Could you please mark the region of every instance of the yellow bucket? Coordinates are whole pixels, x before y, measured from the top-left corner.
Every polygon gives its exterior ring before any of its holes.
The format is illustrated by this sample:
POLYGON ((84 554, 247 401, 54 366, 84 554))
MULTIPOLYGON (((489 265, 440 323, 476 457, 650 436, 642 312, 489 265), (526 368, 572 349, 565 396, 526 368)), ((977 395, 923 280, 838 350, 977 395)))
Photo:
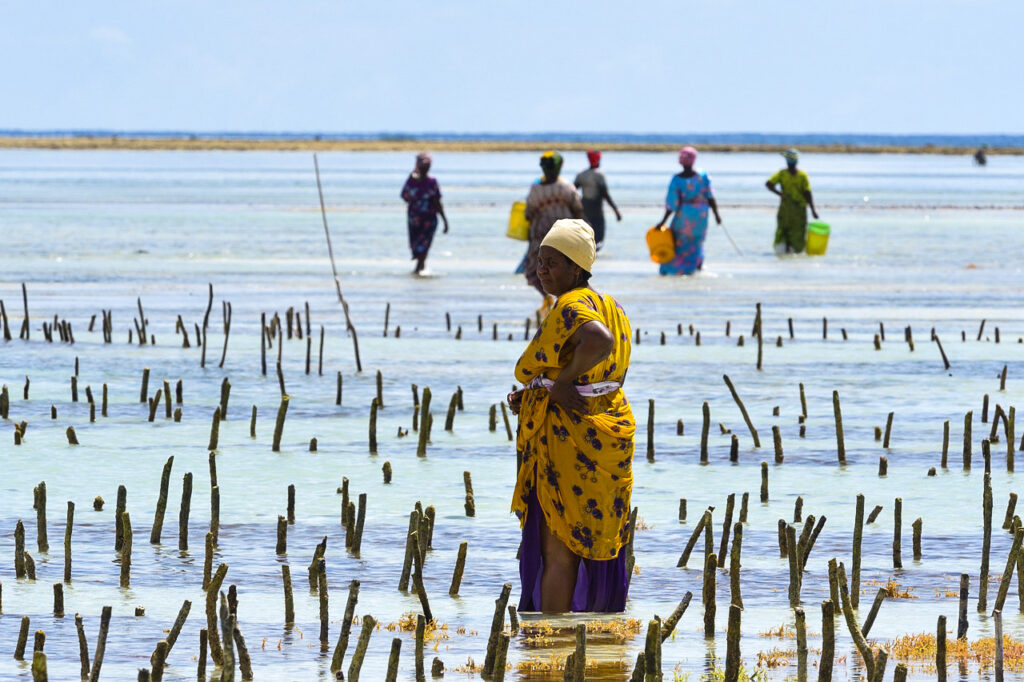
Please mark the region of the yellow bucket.
POLYGON ((827 249, 830 233, 830 226, 822 222, 812 222, 808 224, 807 232, 806 251, 807 255, 824 255, 827 249))
POLYGON ((509 218, 507 233, 509 238, 525 241, 529 239, 529 226, 530 224, 525 215, 526 201, 516 201, 512 206, 509 218))
POLYGON ((669 228, 655 226, 649 229, 646 234, 646 240, 649 250, 651 260, 656 263, 663 264, 670 262, 675 256, 675 246, 673 232, 669 228))

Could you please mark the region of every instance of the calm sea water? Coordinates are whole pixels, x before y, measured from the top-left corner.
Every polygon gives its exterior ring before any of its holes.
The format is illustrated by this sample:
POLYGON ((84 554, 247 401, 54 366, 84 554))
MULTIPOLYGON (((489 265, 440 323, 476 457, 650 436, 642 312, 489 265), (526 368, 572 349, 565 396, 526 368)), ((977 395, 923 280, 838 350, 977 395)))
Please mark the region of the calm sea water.
MULTIPOLYGON (((539 297, 512 271, 525 247, 503 236, 508 209, 539 172, 533 154, 436 154, 434 163, 453 231, 437 237, 428 264, 432 278, 412 278, 399 190, 413 159, 407 154, 324 154, 319 158, 340 277, 359 335, 364 372, 357 373, 332 284, 310 155, 247 153, 0 151, 0 203, 5 233, 1 293, 15 338, 0 351, 0 379, 11 392, 11 421, 29 421, 25 444, 13 446, 10 424, 1 446, 0 544, 3 614, 0 618, 0 678, 31 678, 28 666, 11 658, 22 615, 45 632, 51 679, 72 679, 79 669, 73 613, 82 613, 92 651, 103 604, 114 610, 103 668, 104 679, 134 679, 186 598, 193 609, 169 660, 166 679, 194 679, 204 599, 200 586, 209 507, 208 436, 223 377, 233 385, 217 456, 222 526, 216 562, 230 565, 226 583, 238 585, 240 622, 259 679, 329 679, 330 654, 318 651, 318 602, 304 582, 315 544, 326 535, 333 650, 350 579, 362 581, 358 611, 390 624, 420 607, 415 596, 397 591, 408 515, 417 500, 437 508, 437 523, 424 574, 433 612, 450 635, 426 653, 452 669, 483 658, 495 598, 506 581, 518 601, 517 525, 508 513, 516 455, 502 428, 488 431, 488 409, 504 397, 539 297), (304 374, 306 340, 285 340, 282 366, 291 401, 280 454, 269 444, 280 394, 271 356, 269 376, 260 375, 259 317, 309 302, 314 336, 312 374, 304 374), (151 395, 165 378, 184 383, 183 422, 148 418, 139 398, 142 367, 151 368, 151 395), (369 497, 361 558, 346 553, 339 518, 341 477, 369 497), (124 484, 135 533, 131 589, 119 589, 113 502, 124 484), (395 435, 412 424, 412 383, 432 389, 435 424, 427 458, 416 458, 414 438, 395 435), (52 585, 63 577, 64 509, 74 500, 73 581, 65 587, 66 618, 52 617, 52 585), (162 466, 175 456, 162 546, 148 544, 162 466), (22 518, 39 580, 15 580, 13 530, 22 518), (195 476, 188 552, 176 549, 182 475, 195 476), (32 487, 47 482, 50 551, 38 553, 32 487), (378 455, 368 454, 367 420, 378 368, 384 377, 378 455), (296 522, 289 530, 287 557, 275 555, 276 518, 285 511, 289 484, 297 487, 296 522), (109 384, 110 416, 90 425, 83 388, 109 384), (295 581, 297 627, 284 628, 280 566, 288 563, 295 581), (192 330, 206 311, 208 282, 215 289, 205 370, 192 330), (73 324, 75 345, 43 342, 42 323, 56 316, 73 324), (140 297, 156 346, 127 343, 140 297), (461 541, 470 545, 460 598, 446 595, 461 541), (113 311, 114 344, 86 329, 102 308, 113 311), (466 399, 450 433, 442 429, 448 398, 461 385, 466 399), (22 281, 30 294, 31 342, 19 341, 22 281), (478 515, 464 516, 463 471, 472 471, 478 515), (223 368, 222 300, 232 303, 233 319, 223 368), (174 324, 181 314, 194 347, 184 350, 174 324), (316 375, 319 327, 325 330, 323 376, 316 375), (78 358, 80 402, 72 403, 69 384, 78 358), (336 372, 344 374, 344 405, 335 406, 336 372), (251 406, 258 408, 257 438, 248 436, 251 406), (67 446, 65 428, 75 426, 81 446, 67 446), (394 482, 384 486, 380 468, 389 460, 394 482), (106 499, 104 512, 91 511, 97 494, 106 499), (31 379, 30 400, 21 400, 26 375, 31 379)), ((607 154, 603 166, 625 219, 612 223, 592 282, 621 301, 640 333, 626 389, 639 419, 634 499, 644 526, 636 535, 637 565, 625 618, 667 616, 686 590, 696 598, 663 651, 664 670, 694 680, 724 661, 729 575, 718 572, 718 638, 709 644, 702 635, 700 550, 684 570, 675 565, 702 509, 713 504, 717 549, 727 494, 752 495, 743 545, 743 657, 748 670, 771 648, 795 651, 795 642, 760 635, 793 619, 786 595, 788 565, 777 550, 777 521, 793 519, 794 501, 802 495, 804 513, 828 518, 807 565, 803 594, 814 664, 830 557, 849 563, 856 493, 884 510, 865 531, 862 620, 879 584, 894 579, 918 598, 885 601, 870 636, 881 643, 907 633, 933 632, 940 614, 955 628, 959 573, 971 574, 970 638, 992 637, 993 620, 975 610, 981 550, 982 439, 988 436, 995 405, 1022 405, 1024 315, 1021 311, 1024 159, 997 158, 975 169, 967 157, 803 156, 821 213, 834 229, 827 257, 778 259, 771 252, 775 203, 762 184, 782 161, 775 155, 703 155, 698 162, 710 175, 738 253, 714 225, 708 238, 705 270, 694 278, 660 279, 647 255, 642 234, 657 219, 674 163, 673 155, 607 154), (760 461, 772 461, 771 426, 780 426, 786 463, 770 466, 770 501, 759 503, 760 461), (848 465, 837 466, 831 391, 841 395, 848 465), (903 503, 903 571, 892 570, 893 504, 903 503), (734 381, 762 440, 756 449, 721 375, 734 381), (749 335, 756 303, 762 303, 766 344, 762 371, 749 335), (973 470, 961 471, 964 413, 973 409, 973 470), (710 464, 699 465, 701 405, 711 408, 710 464), (645 460, 647 399, 655 399, 655 462, 645 460), (939 464, 944 420, 950 420, 950 469, 927 476, 939 464), (923 522, 923 559, 912 561, 910 525, 923 522), (807 388, 806 438, 798 437, 799 383, 807 388), (729 463, 730 439, 718 423, 740 436, 739 463, 729 463), (890 449, 873 438, 894 412, 890 449), (930 329, 935 329, 953 366, 945 372, 930 329), (688 522, 678 522, 679 498, 688 501, 688 522), (880 351, 872 343, 881 322, 887 335, 880 351), (983 395, 990 395, 989 423, 982 423, 983 395), (888 477, 876 476, 882 455, 889 459, 888 477), (906 326, 912 327, 915 351, 902 341, 906 326)), ((994 520, 991 573, 1000 575, 1012 540, 1000 527, 1008 494, 1021 488, 1006 466, 1003 437, 993 448, 994 520)), ((362 679, 383 679, 393 633, 382 629, 372 636, 362 679)), ((592 645, 590 655, 632 667, 643 631, 623 642, 592 645)), ((568 649, 512 638, 510 662, 563 657, 568 649)), ((853 644, 839 620, 836 680, 861 677, 853 644)), ((1005 631, 1024 639, 1015 580, 1005 609, 1005 631)), ((413 678, 412 638, 404 633, 400 679, 413 678)), ((770 680, 796 674, 794 655, 787 666, 764 669, 770 680)), ((567 155, 566 175, 583 168, 583 155, 567 155)), ((926 662, 917 662, 911 677, 932 679, 926 662)))

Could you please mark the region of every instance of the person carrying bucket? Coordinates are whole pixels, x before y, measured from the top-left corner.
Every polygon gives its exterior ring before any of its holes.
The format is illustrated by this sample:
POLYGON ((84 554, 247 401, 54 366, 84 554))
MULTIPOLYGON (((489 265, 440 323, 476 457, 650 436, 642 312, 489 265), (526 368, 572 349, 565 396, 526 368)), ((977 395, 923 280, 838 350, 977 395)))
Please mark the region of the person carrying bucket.
POLYGON ((801 253, 805 249, 807 237, 807 208, 809 207, 815 220, 819 217, 814 205, 809 178, 805 171, 796 169, 800 153, 795 149, 791 148, 782 153, 788 166, 776 172, 765 183, 768 190, 780 197, 780 203, 777 215, 777 228, 774 240, 775 253, 801 253))

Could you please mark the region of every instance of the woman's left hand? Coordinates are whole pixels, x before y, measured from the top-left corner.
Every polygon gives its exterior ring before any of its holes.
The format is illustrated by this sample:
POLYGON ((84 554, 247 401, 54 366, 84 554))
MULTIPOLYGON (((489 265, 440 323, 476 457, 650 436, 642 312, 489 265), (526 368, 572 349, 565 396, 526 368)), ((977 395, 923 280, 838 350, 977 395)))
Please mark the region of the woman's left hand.
POLYGON ((556 381, 549 389, 549 399, 559 406, 567 410, 582 413, 586 412, 587 405, 585 400, 579 393, 573 384, 556 381))
POLYGON ((449 231, 449 225, 446 216, 443 220, 444 226, 443 233, 447 234, 449 231))

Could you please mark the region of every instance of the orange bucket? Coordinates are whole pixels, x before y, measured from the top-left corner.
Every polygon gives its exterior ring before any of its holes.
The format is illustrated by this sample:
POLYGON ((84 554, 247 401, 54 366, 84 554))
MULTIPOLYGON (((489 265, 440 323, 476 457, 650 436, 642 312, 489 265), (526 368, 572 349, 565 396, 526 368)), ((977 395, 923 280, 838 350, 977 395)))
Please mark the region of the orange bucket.
POLYGON ((649 250, 651 260, 656 263, 663 264, 670 262, 675 256, 675 247, 674 236, 670 228, 664 227, 658 227, 656 226, 649 229, 646 234, 646 240, 649 250))

